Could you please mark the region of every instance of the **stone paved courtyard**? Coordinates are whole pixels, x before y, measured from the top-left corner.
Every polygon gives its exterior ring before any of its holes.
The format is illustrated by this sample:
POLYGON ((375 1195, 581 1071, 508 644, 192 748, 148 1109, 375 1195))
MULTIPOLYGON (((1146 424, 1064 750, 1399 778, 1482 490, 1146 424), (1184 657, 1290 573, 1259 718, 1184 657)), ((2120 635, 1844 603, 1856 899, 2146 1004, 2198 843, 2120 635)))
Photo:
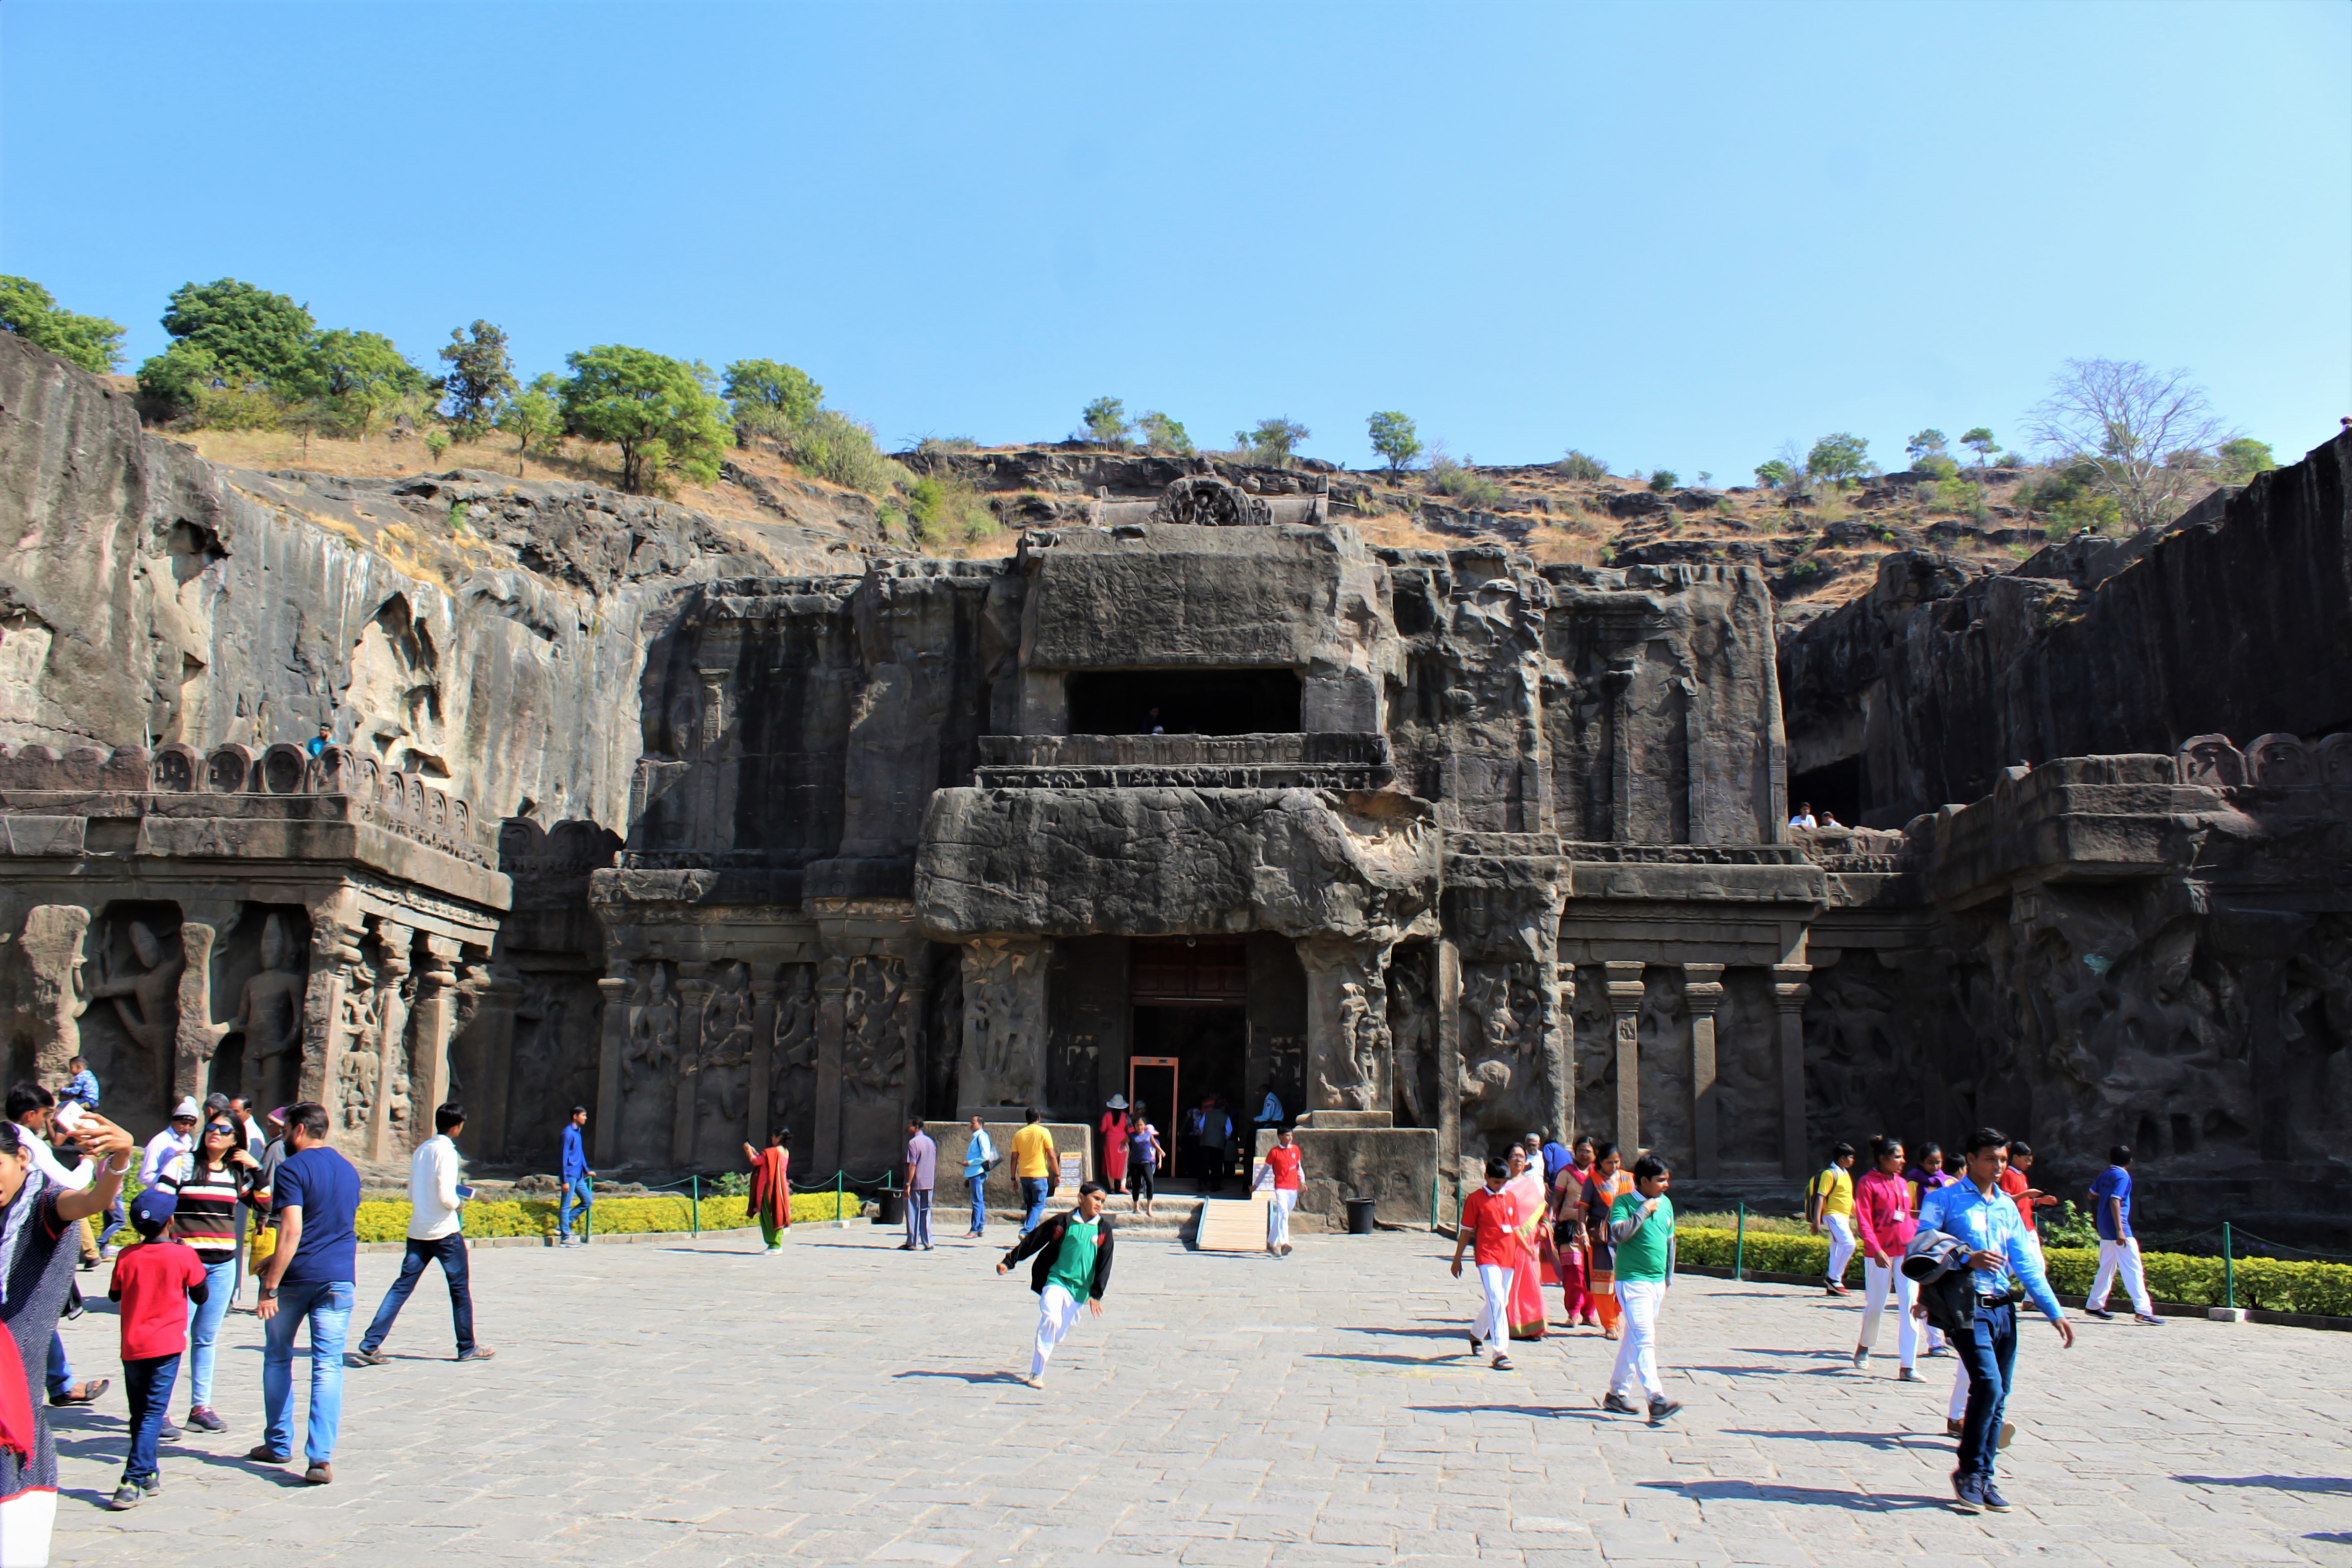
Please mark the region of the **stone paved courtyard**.
MULTIPOLYGON (((474 1256, 478 1324, 495 1363, 456 1366, 437 1275, 419 1289, 380 1368, 351 1371, 336 1484, 321 1489, 241 1459, 258 1434, 258 1324, 233 1314, 216 1400, 233 1430, 165 1447, 163 1495, 125 1516, 97 1507, 120 1470, 121 1384, 93 1414, 60 1413, 66 1482, 55 1562, 76 1564, 905 1563, 944 1565, 1129 1563, 1902 1563, 1907 1568, 2027 1559, 2168 1568, 2200 1563, 2352 1563, 2352 1340, 2326 1332, 2175 1320, 2158 1329, 2090 1322, 2071 1354, 2042 1326, 2028 1338, 2006 1482, 2016 1513, 1968 1519, 1948 1510, 1947 1360, 1919 1385, 1894 1382, 1891 1331, 1871 1373, 1848 1369, 1856 1308, 1790 1289, 1687 1279, 1672 1296, 1664 1331, 1669 1388, 1689 1406, 1667 1431, 1598 1415, 1611 1346, 1584 1334, 1521 1348, 1515 1375, 1474 1366, 1459 1336, 1473 1294, 1444 1276, 1445 1243, 1423 1235, 1304 1238, 1292 1260, 1194 1254, 1159 1237, 1122 1246, 1106 1318, 1077 1328, 1041 1394, 1005 1380, 1024 1361, 1034 1313, 1024 1279, 993 1277, 993 1251, 950 1240, 928 1257, 895 1253, 896 1233, 863 1226, 795 1231, 782 1258, 760 1257, 750 1233, 575 1252, 489 1249, 474 1256)), ((81 1372, 111 1372, 115 1323, 97 1310, 66 1331, 81 1372)), ((362 1258, 359 1318, 372 1312, 397 1258, 362 1258)))

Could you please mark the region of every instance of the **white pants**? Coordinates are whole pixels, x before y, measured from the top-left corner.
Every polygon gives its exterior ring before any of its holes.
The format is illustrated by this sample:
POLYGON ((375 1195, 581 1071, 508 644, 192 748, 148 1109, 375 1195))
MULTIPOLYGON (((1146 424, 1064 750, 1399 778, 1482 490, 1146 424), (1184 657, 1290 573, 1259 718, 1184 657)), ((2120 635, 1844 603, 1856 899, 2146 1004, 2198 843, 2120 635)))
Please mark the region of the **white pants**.
POLYGON ((1918 1325, 1912 1313, 1916 1294, 1916 1282, 1892 1263, 1879 1263, 1864 1259, 1865 1302, 1857 1343, 1862 1349, 1875 1350, 1883 1310, 1892 1294, 1898 1317, 1899 1365, 1905 1369, 1914 1368, 1917 1352, 1918 1325))
POLYGON ((1508 1342, 1509 1323, 1507 1306, 1514 1273, 1511 1268, 1499 1265, 1477 1265, 1476 1271, 1484 1294, 1484 1303, 1472 1332, 1496 1354, 1503 1354, 1508 1342))
POLYGON ((1040 1313, 1030 1373, 1032 1379, 1041 1376, 1056 1346, 1076 1323, 1083 1309, 1083 1303, 1060 1284, 1048 1284, 1040 1296, 1040 1313))
POLYGON ((1290 1215, 1300 1194, 1295 1189, 1277 1188, 1272 1189, 1267 1213, 1268 1236, 1267 1244, 1269 1250, 1289 1246, 1290 1215))
POLYGON ((1830 1239, 1827 1278, 1833 1282, 1842 1281, 1846 1268, 1858 1246, 1849 1216, 1839 1215, 1823 1215, 1822 1221, 1830 1239))
POLYGON ((1665 1397, 1656 1370, 1655 1355, 1657 1318, 1667 1289, 1662 1280, 1618 1280, 1613 1289, 1622 1310, 1622 1339, 1610 1385, 1610 1392, 1632 1395, 1638 1382, 1641 1391, 1653 1402, 1665 1397))
POLYGON ((2128 1238, 2119 1242, 2102 1239, 2099 1243, 2099 1263, 2085 1306, 2104 1310, 2118 1272, 2136 1312, 2144 1315, 2154 1315, 2145 1281, 2137 1238, 2128 1238))
POLYGON ((1958 1364, 1956 1365, 1954 1385, 1948 1405, 1948 1416, 1954 1421, 1961 1420, 1965 1415, 1969 1382, 1966 1359, 1958 1357, 1958 1364))

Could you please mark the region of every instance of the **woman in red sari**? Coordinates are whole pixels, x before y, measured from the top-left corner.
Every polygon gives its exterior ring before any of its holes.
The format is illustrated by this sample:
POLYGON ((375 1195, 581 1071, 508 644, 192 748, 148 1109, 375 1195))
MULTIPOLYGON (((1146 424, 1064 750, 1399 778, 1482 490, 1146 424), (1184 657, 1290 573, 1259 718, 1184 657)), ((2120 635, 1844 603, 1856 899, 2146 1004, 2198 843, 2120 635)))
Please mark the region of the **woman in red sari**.
POLYGON ((789 1154, 784 1145, 789 1136, 789 1129, 772 1131, 768 1148, 755 1151, 748 1142, 743 1147, 752 1167, 749 1207, 760 1226, 767 1254, 781 1254, 781 1232, 791 1225, 788 1174, 789 1154))
POLYGON ((1540 1165, 1530 1166, 1524 1147, 1514 1145, 1507 1155, 1511 1174, 1504 1189, 1514 1196, 1519 1219, 1515 1232, 1516 1250, 1512 1285, 1507 1303, 1510 1337, 1514 1340, 1540 1340, 1546 1334, 1546 1314, 1541 1297, 1541 1263, 1538 1243, 1546 1221, 1546 1204, 1540 1165))
POLYGON ((1564 1326, 1601 1327, 1590 1284, 1589 1258, 1582 1210, 1582 1188, 1592 1173, 1595 1143, 1590 1134, 1578 1138, 1571 1148, 1571 1162, 1554 1181, 1549 1217, 1553 1229, 1557 1274, 1564 1293, 1564 1326))

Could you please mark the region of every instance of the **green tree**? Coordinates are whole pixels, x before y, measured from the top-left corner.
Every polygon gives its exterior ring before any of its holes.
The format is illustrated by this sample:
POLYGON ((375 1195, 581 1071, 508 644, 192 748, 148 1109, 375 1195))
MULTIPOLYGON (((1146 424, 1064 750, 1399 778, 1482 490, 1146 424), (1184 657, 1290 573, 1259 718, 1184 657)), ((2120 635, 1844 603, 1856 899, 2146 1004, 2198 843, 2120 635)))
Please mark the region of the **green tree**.
POLYGON ((1923 459, 1948 455, 1948 438, 1940 429, 1927 428, 1918 432, 1906 443, 1906 452, 1913 466, 1917 468, 1923 459))
POLYGON ((1368 417, 1368 430, 1372 449, 1385 458, 1392 477, 1410 467, 1423 450, 1413 420, 1401 411, 1376 412, 1368 417))
POLYGON ((1679 476, 1673 470, 1662 468, 1652 473, 1647 487, 1655 493, 1664 493, 1675 488, 1679 482, 1679 476))
POLYGON ((1870 470, 1866 440, 1849 433, 1834 433, 1818 439, 1804 459, 1807 476, 1843 489, 1870 470))
POLYGON ((1177 456, 1192 456, 1196 448, 1182 423, 1157 410, 1145 412, 1137 421, 1135 427, 1148 450, 1155 453, 1177 456))
POLYGON ((1123 400, 1101 395, 1090 401, 1082 411, 1082 422, 1089 438, 1107 447, 1116 449, 1125 447, 1130 427, 1124 412, 1123 400))
POLYGON ((546 443, 561 434, 562 427, 562 383, 553 374, 541 374, 523 391, 508 400, 499 410, 496 427, 518 438, 518 479, 524 475, 528 454, 534 443, 541 447, 544 459, 546 443))
POLYGON ((458 437, 471 442, 498 424, 504 403, 516 393, 519 384, 509 358, 507 334, 497 325, 478 319, 471 324, 469 340, 465 330, 452 329, 450 342, 439 351, 439 358, 451 368, 441 381, 446 421, 458 437))
POLYGON ((0 274, 0 328, 23 337, 32 344, 91 372, 103 374, 113 370, 121 362, 120 342, 126 329, 114 321, 59 309, 46 288, 26 278, 0 274))
POLYGON ((1311 432, 1302 425, 1286 418, 1270 418, 1260 421, 1253 431, 1236 431, 1234 440, 1246 460, 1267 466, 1287 467, 1297 446, 1311 437, 1311 432))
POLYGON ((390 338, 373 332, 337 329, 319 333, 299 370, 281 374, 271 385, 278 396, 291 400, 307 395, 320 396, 340 416, 341 423, 364 443, 376 420, 398 406, 402 401, 423 392, 428 384, 423 374, 399 353, 390 338))
POLYGON ((1570 479, 1594 480, 1607 477, 1609 470, 1607 464, 1576 449, 1570 449, 1557 466, 1562 476, 1570 479))
POLYGON ((2213 414, 2203 389, 2188 381, 2186 371, 2157 372, 2141 363, 2097 360, 2069 360, 2053 382, 2051 393, 2029 416, 2034 437, 2064 466, 2088 469, 2091 488, 2115 500, 2122 526, 2135 531, 2169 520, 2211 477, 2204 465, 2179 461, 2179 453, 2206 453, 2234 437, 2213 414))
POLYGON ((233 388, 257 382, 289 395, 304 382, 317 326, 308 309, 286 297, 227 277, 208 284, 185 283, 172 294, 161 322, 174 341, 163 353, 142 363, 138 376, 142 394, 171 407, 193 406, 196 391, 215 379, 233 388))
POLYGON ((738 428, 779 437, 808 423, 821 404, 824 389, 796 366, 768 359, 749 359, 730 363, 723 371, 723 393, 732 406, 738 428))
POLYGON ((1960 443, 1977 455, 1977 467, 1983 468, 1990 458, 1998 444, 1990 427, 1979 426, 1965 431, 1960 443))
POLYGON ((1778 490, 1787 490, 1800 477, 1795 468, 1785 459, 1775 458, 1755 468, 1754 473, 1759 483, 1768 489, 1778 490))
POLYGON ((707 484, 715 480, 730 436, 725 405, 712 388, 713 377, 706 366, 625 345, 599 345, 566 355, 572 376, 562 384, 561 401, 565 431, 593 441, 614 443, 621 450, 623 488, 640 494, 653 489, 673 471, 707 484))
POLYGON ((2243 484, 2258 474, 2274 469, 2278 466, 2269 444, 2250 437, 2239 437, 2221 443, 2216 450, 2217 472, 2222 483, 2243 484))

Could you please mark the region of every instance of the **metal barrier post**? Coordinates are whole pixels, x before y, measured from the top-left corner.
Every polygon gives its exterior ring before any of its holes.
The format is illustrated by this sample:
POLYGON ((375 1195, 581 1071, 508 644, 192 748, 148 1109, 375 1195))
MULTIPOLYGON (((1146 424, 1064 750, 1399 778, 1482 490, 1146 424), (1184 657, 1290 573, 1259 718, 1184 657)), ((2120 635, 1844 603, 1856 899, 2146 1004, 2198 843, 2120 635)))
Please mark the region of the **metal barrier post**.
POLYGON ((844 1193, 844 1180, 845 1173, 837 1168, 835 1183, 835 1205, 832 1218, 835 1224, 841 1220, 841 1210, 844 1193))
POLYGON ((1745 1204, 1743 1199, 1738 1205, 1735 1247, 1734 1281, 1738 1282, 1744 1279, 1744 1254, 1745 1204))
POLYGON ((692 1184, 690 1199, 692 1233, 694 1237, 698 1241, 699 1230, 699 1180, 698 1173, 691 1179, 692 1184))
POLYGON ((2226 1221, 2222 1225, 2223 1257, 2225 1274, 2225 1307, 2234 1310, 2235 1306, 2233 1247, 2231 1223, 2226 1221))
POLYGON ((1439 1201, 1439 1180, 1433 1173, 1430 1213, 1430 1227, 1433 1234, 1436 1229, 1439 1201))

